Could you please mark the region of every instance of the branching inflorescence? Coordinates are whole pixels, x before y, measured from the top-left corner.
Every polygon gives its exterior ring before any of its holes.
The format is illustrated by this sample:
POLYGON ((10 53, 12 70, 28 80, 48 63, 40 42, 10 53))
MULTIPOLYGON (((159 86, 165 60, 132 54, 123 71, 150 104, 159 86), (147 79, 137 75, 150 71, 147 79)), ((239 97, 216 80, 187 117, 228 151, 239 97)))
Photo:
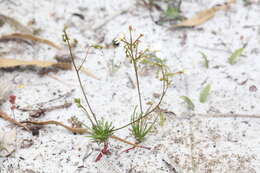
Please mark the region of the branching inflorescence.
POLYGON ((87 107, 81 104, 81 99, 75 99, 75 102, 79 108, 83 109, 87 116, 87 117, 91 124, 91 127, 88 127, 90 132, 90 136, 93 140, 97 142, 106 144, 114 132, 125 128, 131 125, 132 129, 132 133, 138 143, 142 142, 146 136, 150 131, 157 118, 153 122, 149 123, 147 120, 148 116, 152 114, 159 106, 161 104, 164 97, 170 84, 169 77, 170 75, 168 67, 165 65, 163 60, 149 56, 149 48, 141 51, 139 49, 140 39, 144 36, 141 34, 136 38, 134 39, 132 34, 133 30, 131 26, 129 28, 129 40, 124 37, 119 40, 124 44, 124 47, 126 56, 130 61, 133 66, 137 88, 138 97, 139 103, 139 109, 137 112, 137 105, 132 114, 130 122, 118 128, 114 128, 113 124, 107 121, 102 118, 98 119, 91 106, 86 92, 83 86, 80 76, 79 71, 82 65, 86 61, 86 56, 84 59, 79 68, 77 68, 74 57, 72 51, 70 40, 65 29, 64 31, 63 40, 67 43, 70 53, 71 60, 77 76, 79 82, 80 88, 83 94, 87 107), (144 108, 141 90, 140 85, 140 81, 138 73, 138 70, 142 64, 148 64, 157 68, 161 75, 159 79, 162 83, 162 89, 161 94, 159 100, 156 104, 151 104, 145 111, 144 108))

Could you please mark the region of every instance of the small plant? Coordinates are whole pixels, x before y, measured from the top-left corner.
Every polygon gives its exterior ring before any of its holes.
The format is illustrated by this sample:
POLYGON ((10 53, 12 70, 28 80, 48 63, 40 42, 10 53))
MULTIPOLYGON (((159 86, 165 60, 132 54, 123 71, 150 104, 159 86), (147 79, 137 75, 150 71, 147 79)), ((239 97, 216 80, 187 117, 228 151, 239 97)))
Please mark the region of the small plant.
MULTIPOLYGON (((98 120, 95 113, 93 111, 91 106, 86 92, 82 84, 80 76, 79 71, 85 61, 87 57, 84 58, 79 68, 76 66, 73 54, 71 48, 70 40, 65 29, 64 30, 63 40, 67 43, 69 50, 72 63, 74 68, 76 72, 77 78, 79 82, 80 88, 84 97, 87 107, 82 104, 80 99, 76 99, 74 100, 77 106, 83 110, 86 114, 87 118, 91 124, 91 127, 86 126, 89 130, 89 137, 94 141, 98 143, 103 143, 104 147, 99 154, 96 159, 96 161, 100 160, 104 154, 109 154, 108 145, 108 140, 110 137, 129 144, 131 143, 124 140, 113 135, 115 131, 123 129, 131 125, 132 129, 132 133, 136 139, 138 143, 142 142, 147 135, 150 131, 157 119, 157 117, 152 123, 148 122, 148 116, 152 114, 160 105, 167 91, 170 84, 170 81, 168 77, 173 75, 169 73, 169 70, 165 64, 161 59, 155 59, 154 63, 152 56, 147 56, 150 50, 146 49, 140 52, 139 48, 140 38, 144 35, 140 34, 136 39, 133 39, 132 32, 132 28, 130 25, 129 30, 129 41, 123 37, 121 40, 124 44, 125 53, 127 57, 133 65, 136 81, 139 103, 139 112, 136 111, 137 108, 135 108, 130 122, 118 128, 114 128, 113 124, 107 121, 102 118, 98 120), (145 59, 152 65, 158 67, 157 75, 162 83, 162 90, 157 104, 152 104, 144 111, 140 86, 140 82, 138 72, 140 66, 145 59)), ((139 145, 134 144, 134 148, 139 145)), ((142 148, 147 148, 146 146, 142 148)))
POLYGON ((176 2, 171 1, 166 2, 167 4, 167 8, 164 13, 166 19, 171 20, 182 20, 186 18, 181 14, 181 8, 182 0, 178 1, 179 2, 175 1, 176 2))
MULTIPOLYGON (((165 61, 157 57, 153 54, 152 55, 149 49, 141 50, 139 50, 139 46, 140 40, 143 36, 141 33, 136 39, 133 39, 133 35, 132 32, 133 30, 131 26, 129 28, 129 40, 127 40, 124 36, 121 40, 124 44, 125 52, 126 56, 130 61, 133 65, 133 66, 135 73, 139 103, 139 112, 136 111, 137 108, 135 108, 131 118, 131 123, 128 124, 132 126, 131 130, 133 135, 138 143, 142 142, 147 135, 151 130, 153 126, 157 119, 157 117, 154 122, 148 122, 147 118, 150 114, 154 112, 157 107, 161 104, 161 102, 165 95, 170 84, 170 81, 168 77, 170 76, 169 69, 165 64, 165 61), (151 66, 153 66, 157 68, 157 77, 162 81, 163 87, 163 88, 159 102, 153 109, 151 109, 152 105, 146 109, 146 111, 145 112, 143 106, 142 101, 142 97, 140 87, 140 82, 138 72, 138 70, 142 64, 147 64, 151 66), (161 77, 159 77, 159 73, 161 73, 161 77)), ((125 127, 127 126, 122 126, 125 127)))
POLYGON ((135 138, 137 142, 137 143, 141 143, 149 132, 150 132, 157 119, 154 120, 154 122, 150 123, 150 126, 147 120, 147 118, 140 119, 142 117, 142 113, 138 113, 136 112, 136 108, 135 108, 133 113, 132 116, 131 121, 135 123, 132 123, 131 128, 132 126, 132 133, 135 138), (133 121, 137 120, 138 118, 139 120, 135 122, 133 121))
POLYGON ((113 123, 109 123, 103 119, 100 120, 99 119, 97 125, 92 126, 92 128, 90 130, 90 136, 94 141, 99 143, 106 142, 107 142, 108 139, 111 135, 112 137, 113 132, 113 128, 114 128, 112 124, 113 123))
POLYGON ((67 43, 69 49, 70 55, 74 69, 75 69, 76 73, 80 86, 82 92, 87 105, 87 108, 81 104, 81 100, 80 99, 76 99, 74 100, 78 107, 84 109, 82 110, 86 113, 87 117, 91 124, 91 127, 87 127, 90 129, 90 136, 88 136, 98 143, 107 142, 109 137, 113 134, 113 127, 112 123, 109 123, 102 119, 103 120, 97 120, 97 118, 90 105, 90 103, 87 95, 82 83, 80 76, 79 71, 85 61, 86 61, 87 55, 84 59, 81 64, 79 68, 76 65, 73 54, 72 53, 72 48, 70 42, 70 40, 67 34, 66 29, 64 29, 63 41, 67 43))
POLYGON ((107 142, 109 137, 112 136, 113 132, 113 127, 112 123, 110 123, 104 120, 105 119, 97 120, 96 124, 93 120, 92 120, 90 115, 86 109, 81 103, 80 99, 78 98, 74 100, 78 108, 82 108, 86 114, 88 119, 89 119, 92 125, 91 128, 87 127, 89 129, 90 135, 89 137, 93 139, 92 140, 98 143, 107 142))
POLYGON ((157 24, 162 25, 166 23, 176 23, 177 21, 186 19, 185 15, 184 17, 181 10, 182 0, 141 0, 140 2, 138 1, 140 5, 144 6, 146 8, 150 11, 150 16, 153 22, 154 22, 157 24), (159 19, 157 20, 153 17, 152 12, 156 10, 159 11, 161 13, 159 19))

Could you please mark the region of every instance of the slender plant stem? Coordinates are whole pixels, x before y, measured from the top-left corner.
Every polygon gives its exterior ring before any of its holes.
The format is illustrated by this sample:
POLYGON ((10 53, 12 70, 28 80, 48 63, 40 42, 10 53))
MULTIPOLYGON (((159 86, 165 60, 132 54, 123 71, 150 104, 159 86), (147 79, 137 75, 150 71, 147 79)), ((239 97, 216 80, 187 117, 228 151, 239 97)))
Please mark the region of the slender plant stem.
MULTIPOLYGON (((80 77, 79 70, 76 66, 73 54, 72 53, 71 46, 68 35, 67 34, 65 30, 64 29, 64 33, 66 38, 67 45, 68 44, 70 55, 74 69, 75 69, 77 76, 80 86, 82 92, 88 107, 97 125, 98 123, 98 122, 96 118, 96 116, 93 111, 91 107, 85 91, 80 77)), ((92 123, 93 123, 91 118, 89 118, 92 123)))
POLYGON ((142 101, 140 88, 140 84, 138 74, 138 69, 137 64, 138 58, 137 60, 138 54, 138 43, 136 44, 136 40, 137 42, 139 38, 139 37, 133 42, 131 29, 129 30, 130 32, 129 31, 130 36, 129 34, 130 39, 129 48, 130 51, 129 51, 132 62, 134 67, 135 75, 137 86, 139 102, 139 105, 140 109, 142 115, 143 112, 142 101), (136 45, 136 47, 135 47, 135 43, 136 45), (134 50, 135 49, 135 52, 134 50))
POLYGON ((140 88, 139 77, 138 76, 137 65, 135 61, 133 62, 134 66, 135 74, 137 86, 139 100, 139 104, 141 113, 143 113, 142 102, 140 88))
POLYGON ((138 55, 138 42, 140 37, 142 37, 142 35, 140 35, 133 43, 132 34, 132 29, 129 29, 130 33, 129 31, 130 42, 125 41, 127 40, 122 41, 126 44, 126 53, 128 57, 130 57, 134 67, 135 74, 137 86, 138 91, 139 103, 141 114, 140 113, 141 116, 129 123, 113 130, 114 131, 116 131, 122 129, 139 121, 147 117, 159 107, 167 91, 169 86, 169 82, 167 77, 166 74, 166 68, 165 70, 163 66, 160 66, 163 79, 162 78, 163 83, 162 90, 162 94, 158 103, 151 109, 152 106, 147 109, 145 113, 143 112, 141 95, 140 88, 138 73, 137 69, 138 71, 137 63, 138 59, 140 59, 142 55, 138 55))
POLYGON ((81 107, 85 112, 93 127, 95 125, 92 120, 89 114, 89 113, 84 106, 81 105, 81 107))
POLYGON ((86 55, 81 64, 78 68, 78 70, 80 70, 85 62, 89 52, 90 48, 88 48, 86 54, 86 55))
MULTIPOLYGON (((165 81, 164 79, 163 84, 162 94, 158 103, 149 111, 150 107, 147 109, 146 113, 139 118, 127 124, 115 129, 112 130, 115 131, 116 131, 124 128, 143 119, 147 117, 159 107, 163 99, 167 92, 168 88, 168 84, 167 82, 169 81, 165 81)), ((162 67, 162 72, 163 78, 165 77, 165 73, 162 67)))

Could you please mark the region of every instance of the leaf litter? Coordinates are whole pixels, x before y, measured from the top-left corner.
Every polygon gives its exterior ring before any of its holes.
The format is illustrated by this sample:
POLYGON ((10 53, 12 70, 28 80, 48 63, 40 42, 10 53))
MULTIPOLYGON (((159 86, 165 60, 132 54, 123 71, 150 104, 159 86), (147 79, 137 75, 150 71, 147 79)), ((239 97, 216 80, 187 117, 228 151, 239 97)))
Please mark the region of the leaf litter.
POLYGON ((61 49, 60 46, 53 42, 49 40, 41 38, 37 36, 31 35, 33 34, 19 33, 11 33, 13 34, 4 35, 0 36, 0 41, 14 40, 33 41, 40 43, 45 44, 57 49, 61 49))
POLYGON ((216 12, 220 11, 221 10, 227 10, 230 6, 231 4, 236 2, 236 0, 229 0, 229 1, 225 3, 220 5, 216 5, 208 9, 203 10, 199 12, 189 19, 183 21, 178 24, 172 25, 171 29, 172 28, 189 27, 194 27, 202 24, 211 19, 215 16, 216 12))
POLYGON ((15 19, 11 17, 7 16, 3 14, 0 14, 0 23, 1 23, 0 27, 6 23, 7 24, 8 24, 16 30, 21 32, 23 33, 32 34, 32 32, 29 28, 25 26, 15 19))
POLYGON ((7 157, 9 156, 15 151, 16 147, 16 130, 14 127, 13 129, 7 132, 3 131, 0 128, 0 157, 7 157))

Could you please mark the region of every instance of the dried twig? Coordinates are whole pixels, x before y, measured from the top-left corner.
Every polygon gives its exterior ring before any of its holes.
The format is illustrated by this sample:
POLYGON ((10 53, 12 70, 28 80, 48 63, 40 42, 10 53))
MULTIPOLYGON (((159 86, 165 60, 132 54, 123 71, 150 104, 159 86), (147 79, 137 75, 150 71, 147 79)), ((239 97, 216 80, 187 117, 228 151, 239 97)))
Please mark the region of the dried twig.
POLYGON ((35 104, 41 106, 45 104, 49 104, 48 103, 63 99, 65 99, 71 96, 72 94, 75 90, 73 89, 69 91, 63 94, 62 94, 55 98, 53 98, 49 100, 35 104))
POLYGON ((19 123, 28 123, 38 125, 48 125, 52 124, 56 125, 61 126, 74 133, 82 134, 86 133, 90 133, 86 130, 88 129, 82 128, 72 128, 57 121, 51 120, 47 121, 40 121, 42 122, 34 121, 22 121, 19 123))
MULTIPOLYGON (((83 134, 90 133, 86 128, 72 128, 60 122, 52 120, 48 120, 50 121, 44 121, 40 122, 36 121, 22 121, 19 123, 28 123, 38 125, 50 125, 52 124, 64 127, 65 128, 73 133, 83 134)), ((150 148, 130 142, 118 137, 113 135, 114 136, 110 136, 110 138, 114 139, 127 144, 131 145, 135 147, 150 149, 150 148)))
POLYGON ((22 127, 26 129, 28 131, 30 131, 30 129, 26 126, 19 122, 9 116, 4 112, 0 110, 0 118, 1 118, 7 121, 20 127, 22 127))
POLYGON ((148 149, 151 150, 149 149, 151 148, 147 147, 133 143, 125 140, 116 136, 110 136, 110 138, 112 138, 122 142, 133 146, 136 147, 148 149))
POLYGON ((44 39, 30 34, 18 33, 15 33, 7 35, 3 35, 0 37, 0 41, 11 40, 16 39, 28 41, 27 40, 38 42, 41 43, 46 44, 53 47, 57 49, 60 49, 60 46, 59 46, 53 42, 49 40, 44 39))
POLYGON ((16 109, 27 112, 27 111, 31 112, 28 114, 32 117, 37 118, 44 114, 44 113, 52 111, 58 109, 62 109, 70 107, 73 104, 71 103, 65 103, 60 105, 54 106, 52 106, 44 108, 33 109, 23 108, 19 108, 19 107, 16 109))

